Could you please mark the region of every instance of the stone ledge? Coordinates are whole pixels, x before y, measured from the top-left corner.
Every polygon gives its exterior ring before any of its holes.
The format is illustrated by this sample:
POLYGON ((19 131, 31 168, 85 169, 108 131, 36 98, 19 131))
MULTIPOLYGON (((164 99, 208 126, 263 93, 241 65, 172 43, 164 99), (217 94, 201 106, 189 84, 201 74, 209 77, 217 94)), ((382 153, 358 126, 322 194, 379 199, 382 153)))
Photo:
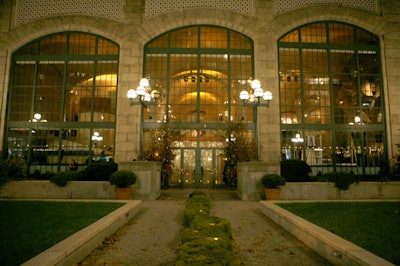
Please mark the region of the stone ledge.
POLYGON ((57 265, 73 265, 78 263, 83 260, 86 256, 101 244, 105 238, 109 237, 130 220, 140 211, 138 207, 142 201, 114 201, 111 202, 126 202, 126 204, 99 220, 81 230, 46 250, 21 265, 28 266, 33 266, 40 265, 44 266, 57 265))
POLYGON ((278 206, 273 202, 261 201, 263 208, 260 210, 268 217, 283 228, 327 260, 334 265, 368 265, 393 266, 395 265, 374 254, 338 236, 320 227, 315 225, 296 215, 278 206))

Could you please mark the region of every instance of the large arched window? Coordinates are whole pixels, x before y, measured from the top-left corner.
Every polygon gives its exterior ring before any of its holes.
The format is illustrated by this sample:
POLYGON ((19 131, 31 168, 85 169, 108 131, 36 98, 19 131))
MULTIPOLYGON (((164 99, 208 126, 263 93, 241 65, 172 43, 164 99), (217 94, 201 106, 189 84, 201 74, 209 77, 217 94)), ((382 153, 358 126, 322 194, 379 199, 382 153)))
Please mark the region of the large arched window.
POLYGON ((115 43, 95 35, 76 32, 67 32, 47 36, 28 43, 13 54, 7 109, 7 122, 5 138, 5 150, 8 156, 21 156, 27 159, 31 172, 37 170, 41 172, 52 171, 65 171, 64 167, 73 159, 81 165, 90 162, 89 157, 96 157, 103 151, 110 156, 114 154, 115 130, 115 121, 119 48, 115 43))
POLYGON ((156 89, 161 93, 156 105, 145 106, 143 114, 143 135, 142 143, 145 156, 158 156, 158 152, 153 152, 152 148, 158 140, 155 136, 154 132, 162 122, 167 122, 172 132, 171 143, 175 155, 171 185, 215 185, 222 184, 222 174, 224 167, 224 159, 222 152, 227 143, 223 131, 229 130, 230 123, 243 123, 248 130, 247 135, 249 139, 255 139, 255 108, 243 106, 239 98, 240 91, 248 88, 253 76, 253 43, 250 38, 229 29, 214 26, 198 25, 174 30, 161 35, 146 44, 145 49, 144 76, 149 79, 152 89, 156 89))
POLYGON ((381 76, 379 40, 377 36, 355 26, 337 22, 318 22, 297 28, 281 37, 278 42, 279 53, 280 93, 282 144, 282 153, 283 159, 298 159, 305 160, 314 169, 314 174, 319 171, 352 171, 358 174, 378 174, 385 161, 385 135, 382 81, 381 76))

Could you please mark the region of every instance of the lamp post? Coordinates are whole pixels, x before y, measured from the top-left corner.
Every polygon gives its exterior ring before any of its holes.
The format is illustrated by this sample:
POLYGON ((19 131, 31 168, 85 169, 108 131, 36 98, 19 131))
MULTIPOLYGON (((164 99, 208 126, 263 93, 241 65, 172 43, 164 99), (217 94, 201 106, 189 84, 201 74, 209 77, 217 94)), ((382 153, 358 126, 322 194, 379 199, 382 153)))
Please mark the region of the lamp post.
POLYGON ((272 93, 269 91, 265 91, 261 88, 261 84, 259 80, 256 79, 252 81, 251 86, 252 89, 250 93, 249 92, 245 90, 241 91, 239 97, 242 101, 243 105, 247 105, 264 106, 269 107, 269 104, 272 99, 272 93))
POLYGON ((149 80, 146 78, 142 78, 139 83, 139 86, 135 89, 137 90, 131 89, 128 91, 127 96, 130 101, 130 105, 141 104, 144 106, 146 106, 149 104, 155 105, 157 100, 161 96, 159 91, 157 90, 151 90, 150 83, 149 85, 149 80))

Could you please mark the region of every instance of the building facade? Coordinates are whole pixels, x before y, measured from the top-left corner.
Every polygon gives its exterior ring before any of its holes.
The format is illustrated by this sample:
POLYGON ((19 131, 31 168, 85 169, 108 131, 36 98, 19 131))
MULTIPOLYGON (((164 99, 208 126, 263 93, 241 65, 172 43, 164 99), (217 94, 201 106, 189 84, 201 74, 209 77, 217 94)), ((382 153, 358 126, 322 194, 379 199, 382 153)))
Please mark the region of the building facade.
POLYGON ((400 3, 395 0, 348 0, 300 1, 278 0, 206 1, 129 0, 97 1, 2 0, 0 4, 0 40, 1 121, 0 138, 4 157, 21 156, 28 160, 30 172, 63 171, 72 158, 83 166, 99 159, 102 153, 117 162, 130 162, 136 160, 151 160, 160 155, 156 148, 166 144, 173 151, 170 185, 199 186, 213 186, 226 183, 223 173, 226 163, 224 147, 242 138, 246 140, 239 145, 255 146, 255 155, 244 160, 255 160, 277 165, 284 159, 302 159, 312 167, 314 175, 320 172, 342 171, 376 175, 394 168, 400 140, 400 3), (264 90, 257 99, 256 89, 251 86, 254 79, 259 80, 264 90), (240 97, 243 90, 249 93, 249 99, 243 102, 240 97), (232 125, 242 125, 240 136, 232 129, 232 125), (264 101, 265 90, 272 94, 272 101, 264 101), (141 78, 146 78, 150 84, 141 83, 141 78), (128 92, 136 99, 128 99, 128 92), (167 130, 169 136, 159 134, 167 130), (144 88, 143 96, 138 92, 144 88))

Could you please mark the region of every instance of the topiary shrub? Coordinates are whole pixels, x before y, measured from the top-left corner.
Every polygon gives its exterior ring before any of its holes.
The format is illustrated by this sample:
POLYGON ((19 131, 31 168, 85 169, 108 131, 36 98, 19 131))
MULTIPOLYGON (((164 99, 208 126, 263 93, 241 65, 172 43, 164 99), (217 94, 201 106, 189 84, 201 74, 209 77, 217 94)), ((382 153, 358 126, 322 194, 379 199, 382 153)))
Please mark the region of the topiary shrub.
POLYGON ((8 182, 10 181, 10 179, 7 174, 8 164, 7 160, 0 160, 0 186, 2 186, 8 182))
POLYGON ((190 226, 190 225, 197 215, 198 216, 208 216, 210 212, 210 208, 209 207, 205 205, 199 204, 189 203, 185 208, 183 214, 183 222, 184 226, 190 226))
POLYGON ((183 222, 184 226, 190 226, 190 225, 196 216, 208 216, 210 212, 210 204, 208 196, 204 193, 200 191, 194 191, 189 195, 190 201, 186 206, 183 213, 183 222))
POLYGON ((178 255, 178 262, 174 265, 178 266, 189 265, 230 265, 232 266, 237 265, 241 265, 230 250, 226 248, 226 244, 224 240, 212 238, 204 238, 185 243, 179 248, 178 255))
POLYGON ((195 191, 190 194, 190 202, 193 204, 200 204, 209 208, 211 208, 210 202, 208 196, 202 192, 199 192, 195 191))
POLYGON ((232 243, 231 226, 229 221, 225 219, 209 215, 210 204, 209 199, 206 194, 194 191, 190 196, 190 201, 186 206, 184 212, 184 222, 185 228, 182 234, 182 244, 178 251, 178 257, 175 266, 186 265, 240 265, 240 263, 235 257, 232 250, 232 243))
POLYGON ((281 162, 281 175, 285 178, 287 182, 308 182, 313 180, 309 174, 311 173, 311 169, 309 165, 304 161, 300 160, 284 160, 282 161, 281 162))
POLYGON ((126 188, 136 183, 137 177, 135 173, 131 171, 125 170, 121 170, 113 173, 112 174, 110 178, 110 183, 111 185, 115 185, 118 188, 126 188))
POLYGON ((22 158, 18 157, 15 157, 4 160, 0 160, 0 186, 3 185, 9 181, 14 180, 25 180, 27 176, 27 167, 26 160, 22 158))
POLYGON ((333 173, 328 173, 322 174, 321 178, 320 176, 321 181, 326 181, 335 183, 335 186, 340 190, 347 190, 351 184, 358 182, 359 182, 358 178, 352 173, 346 173, 338 172, 340 173, 335 173, 331 172, 333 173))
POLYGON ((69 181, 75 180, 76 176, 76 173, 71 171, 68 171, 64 172, 60 172, 54 175, 50 178, 50 182, 60 187, 65 187, 69 181))
POLYGON ((261 182, 265 189, 266 188, 277 188, 277 187, 285 185, 286 181, 287 180, 283 177, 277 174, 266 174, 261 178, 261 182))
POLYGON ((208 234, 213 235, 211 234, 220 235, 218 236, 224 235, 228 238, 230 239, 232 238, 231 231, 231 225, 229 221, 225 219, 219 217, 211 216, 196 216, 194 220, 192 222, 190 226, 193 230, 203 231, 208 234))
POLYGON ((78 173, 78 175, 77 180, 84 181, 109 181, 111 175, 118 170, 118 164, 112 161, 108 162, 94 162, 86 168, 78 173))

